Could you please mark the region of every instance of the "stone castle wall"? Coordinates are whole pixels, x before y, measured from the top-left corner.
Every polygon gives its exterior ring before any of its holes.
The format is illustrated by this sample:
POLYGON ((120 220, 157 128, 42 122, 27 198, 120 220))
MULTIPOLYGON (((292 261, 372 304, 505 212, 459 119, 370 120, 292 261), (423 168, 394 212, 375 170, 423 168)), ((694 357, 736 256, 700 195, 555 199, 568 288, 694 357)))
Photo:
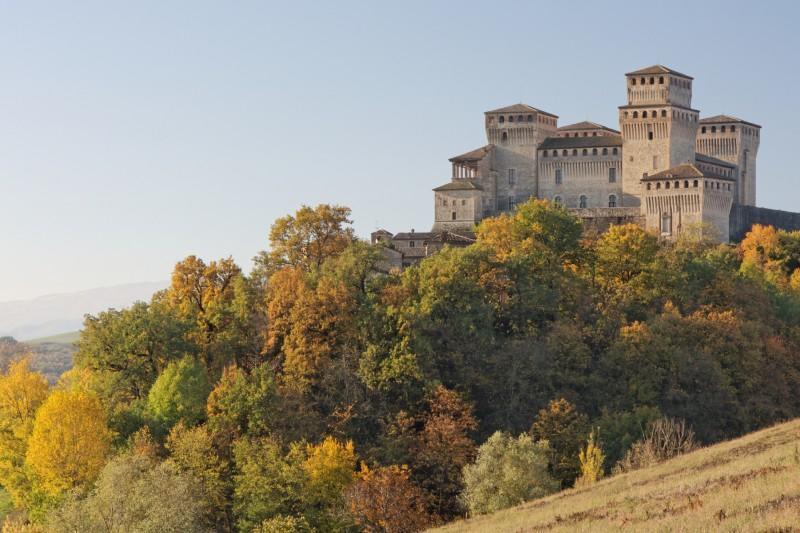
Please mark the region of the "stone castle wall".
POLYGON ((790 231, 795 231, 800 230, 800 213, 790 212, 778 210, 745 205, 735 204, 731 208, 729 225, 730 231, 730 238, 732 242, 737 242, 741 240, 751 228, 754 224, 771 225, 779 229, 790 231))

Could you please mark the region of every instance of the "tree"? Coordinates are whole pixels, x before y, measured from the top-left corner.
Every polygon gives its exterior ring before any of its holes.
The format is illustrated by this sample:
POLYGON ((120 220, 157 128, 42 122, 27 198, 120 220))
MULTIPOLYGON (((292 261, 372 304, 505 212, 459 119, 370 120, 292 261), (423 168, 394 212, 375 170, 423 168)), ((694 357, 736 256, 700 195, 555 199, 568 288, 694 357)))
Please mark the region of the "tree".
POLYGON ((395 465, 372 470, 362 464, 358 479, 345 493, 347 508, 358 524, 364 531, 372 533, 411 533, 424 530, 437 524, 437 519, 427 513, 427 499, 424 493, 410 481, 408 468, 395 465))
POLYGON ((475 463, 464 466, 464 483, 465 487, 462 498, 471 515, 490 513, 547 495, 558 490, 560 483, 549 474, 548 469, 550 450, 547 441, 534 442, 529 435, 523 434, 516 438, 502 432, 496 432, 479 448, 475 463))
POLYGON ((604 476, 604 466, 605 456, 599 444, 596 431, 593 429, 589 436, 586 446, 580 450, 579 457, 581 471, 581 475, 576 481, 576 487, 585 487, 594 484, 604 476))
POLYGON ((298 267, 306 271, 319 268, 325 259, 336 255, 346 248, 355 238, 350 219, 351 210, 346 207, 321 204, 315 207, 303 206, 294 214, 277 219, 270 230, 270 251, 261 253, 256 259, 257 267, 268 274, 286 266, 298 267))
POLYGON ((412 467, 414 477, 429 496, 431 514, 439 516, 446 520, 452 519, 460 514, 462 510, 459 495, 463 488, 462 470, 465 465, 472 461, 476 450, 475 444, 469 435, 476 429, 477 423, 472 412, 472 407, 455 392, 440 386, 431 393, 428 399, 428 410, 423 416, 423 424, 412 445, 413 462, 412 467))
POLYGON ((581 445, 589 429, 587 417, 576 410, 574 406, 564 399, 560 399, 551 401, 546 409, 541 409, 531 428, 530 434, 536 441, 543 440, 548 441, 551 451, 551 470, 555 478, 559 480, 563 487, 571 486, 580 471, 578 456, 581 445))
POLYGON ((159 463, 147 457, 135 454, 124 454, 111 460, 103 469, 91 493, 84 500, 74 495, 48 515, 48 531, 68 533, 79 531, 105 531, 114 532, 133 531, 145 533, 175 533, 212 531, 203 524, 203 511, 202 502, 195 488, 195 479, 179 470, 170 460, 159 463))
POLYGON ((205 407, 210 388, 204 367, 201 363, 192 357, 186 357, 170 364, 158 378, 150 390, 147 400, 148 413, 153 419, 159 429, 166 432, 179 421, 183 421, 187 426, 192 426, 202 421, 205 417, 205 407))
POLYGON ((311 501, 318 502, 324 505, 331 505, 339 501, 343 492, 354 480, 356 457, 352 441, 342 443, 331 437, 326 437, 320 444, 307 446, 307 458, 303 465, 307 478, 307 485, 308 491, 306 495, 311 501))
POLYGON ((48 396, 48 384, 43 375, 30 371, 28 358, 24 358, 12 362, 5 373, 0 376, 0 485, 8 491, 15 505, 22 507, 31 489, 31 482, 25 468, 25 458, 29 438, 33 429, 36 411, 48 396))
POLYGON ((111 436, 106 423, 105 412, 97 396, 81 391, 55 391, 50 395, 37 412, 26 455, 26 463, 30 466, 43 490, 52 495, 58 495, 70 490, 84 490, 94 481, 103 467, 110 448, 111 436))

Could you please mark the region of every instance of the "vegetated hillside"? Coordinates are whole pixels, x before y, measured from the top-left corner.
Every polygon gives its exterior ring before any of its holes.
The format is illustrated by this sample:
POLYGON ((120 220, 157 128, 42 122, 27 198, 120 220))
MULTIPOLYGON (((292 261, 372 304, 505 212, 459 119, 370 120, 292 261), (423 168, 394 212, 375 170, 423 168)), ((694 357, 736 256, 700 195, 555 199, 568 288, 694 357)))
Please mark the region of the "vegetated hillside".
POLYGON ((35 345, 52 343, 63 344, 72 344, 78 341, 80 335, 80 331, 69 331, 71 332, 62 333, 45 337, 42 337, 25 341, 25 344, 35 346, 35 345))
POLYGON ((603 531, 623 529, 629 531, 789 531, 800 523, 800 420, 792 421, 687 454, 653 467, 611 477, 585 489, 571 489, 506 510, 468 520, 451 523, 437 531, 479 532, 528 531, 603 531))
POLYGON ((0 371, 5 371, 11 362, 23 356, 29 356, 31 369, 44 375, 51 384, 56 382, 61 375, 72 367, 72 358, 76 350, 75 341, 67 339, 72 338, 77 339, 77 333, 70 333, 51 338, 45 338, 29 343, 18 342, 13 337, 0 337, 0 371))

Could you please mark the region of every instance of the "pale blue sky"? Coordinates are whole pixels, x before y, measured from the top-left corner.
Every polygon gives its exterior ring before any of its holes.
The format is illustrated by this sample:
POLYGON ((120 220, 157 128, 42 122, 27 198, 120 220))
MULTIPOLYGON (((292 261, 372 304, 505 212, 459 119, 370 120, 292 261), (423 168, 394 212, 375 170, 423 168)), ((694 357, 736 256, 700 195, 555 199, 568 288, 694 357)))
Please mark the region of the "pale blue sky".
POLYGON ((693 105, 705 116, 726 112, 763 125, 758 164, 758 204, 773 208, 800 210, 796 161, 800 42, 795 2, 428 2, 285 2, 154 1, 0 2, 0 300, 168 277, 174 263, 191 252, 208 259, 231 255, 247 269, 252 256, 264 246, 271 221, 305 204, 338 203, 352 207, 356 230, 363 237, 378 226, 394 231, 429 228, 432 222, 432 188, 449 180, 448 157, 483 145, 482 111, 522 101, 559 115, 561 125, 589 118, 616 128, 616 107, 624 103, 624 72, 659 62, 695 77, 693 105))

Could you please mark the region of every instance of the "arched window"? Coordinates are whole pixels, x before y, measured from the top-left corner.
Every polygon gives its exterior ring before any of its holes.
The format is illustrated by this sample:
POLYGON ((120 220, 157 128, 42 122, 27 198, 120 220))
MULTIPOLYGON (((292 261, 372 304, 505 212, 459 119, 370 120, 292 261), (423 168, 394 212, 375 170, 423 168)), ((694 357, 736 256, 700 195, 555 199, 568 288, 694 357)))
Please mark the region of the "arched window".
POLYGON ((654 78, 655 77, 651 77, 650 80, 649 79, 651 85, 653 85, 655 83, 654 78))
POLYGON ((568 156, 568 149, 567 151, 566 149, 562 151, 562 156, 568 156))
POLYGON ((648 116, 648 115, 647 111, 643 111, 642 114, 642 118, 647 118, 648 116))
POLYGON ((592 151, 592 155, 598 155, 598 151, 597 148, 594 148, 592 151))
POLYGON ((502 132, 501 141, 503 142, 507 142, 508 138, 508 136, 507 132, 502 132))
POLYGON ((618 149, 617 148, 613 148, 612 150, 612 154, 615 155, 619 154, 618 153, 618 149))
POLYGON ((587 206, 588 200, 586 196, 585 195, 581 195, 579 198, 579 207, 582 208, 586 208, 587 206))
POLYGON ((626 110, 624 113, 624 118, 628 118, 628 113, 626 110))
POLYGON ((562 203, 562 199, 561 196, 557 196, 554 196, 553 200, 554 204, 559 205, 563 204, 562 203))
POLYGON ((721 132, 724 133, 726 132, 726 126, 724 125, 722 126, 721 127, 721 132))
POLYGON ((663 213, 661 221, 661 232, 663 235, 667 235, 671 234, 671 214, 667 213, 663 213))
POLYGON ((659 84, 664 84, 664 78, 665 77, 661 76, 659 78, 659 84))
POLYGON ((505 122, 505 117, 501 115, 499 118, 499 123, 501 123, 501 124, 505 122))
POLYGON ((702 127, 701 128, 701 133, 705 134, 706 132, 706 127, 704 126, 702 127))
POLYGON ((698 186, 698 180, 694 180, 693 184, 694 188, 697 188, 698 186))
MULTIPOLYGON (((615 194, 611 194, 608 198, 608 207, 613 208, 617 206, 617 198, 615 194)), ((649 185, 648 183, 648 187, 649 189, 649 185)))
POLYGON ((632 78, 631 81, 632 81, 632 85, 634 85, 635 87, 636 83, 636 79, 634 78, 632 78))
POLYGON ((640 77, 640 83, 641 85, 645 85, 646 84, 646 80, 643 76, 641 79, 640 77))
POLYGON ((559 156, 558 155, 557 150, 553 150, 552 152, 552 156, 555 157, 559 156))
POLYGON ((665 188, 668 189, 670 188, 670 182, 665 182, 665 188))
POLYGON ((579 155, 578 154, 578 150, 577 149, 573 149, 572 155, 575 156, 579 155))
POLYGON ((608 155, 608 150, 607 148, 603 148, 602 151, 602 155, 608 155))
POLYGON ((513 115, 508 117, 508 121, 511 123, 512 122, 514 122, 514 117, 513 115))
POLYGON ((586 156, 587 154, 588 156, 588 150, 584 148, 582 151, 582 155, 586 156))
POLYGON ((662 110, 661 113, 661 117, 664 118, 668 115, 667 114, 666 110, 662 110))
POLYGON ((635 111, 633 113, 633 118, 638 118, 638 113, 639 112, 635 111))
POLYGON ((523 117, 524 116, 520 115, 517 117, 517 121, 519 122, 523 122, 523 117))
POLYGON ((533 122, 533 115, 528 115, 527 117, 527 121, 529 122, 533 122))
POLYGON ((675 189, 679 189, 680 187, 680 183, 679 181, 675 181, 674 183, 674 187, 675 189))
POLYGON ((685 180, 684 183, 684 188, 689 188, 689 184, 688 180, 685 180))
POLYGON ((657 190, 661 189, 661 183, 659 182, 656 183, 656 188, 657 190))
POLYGON ((647 183, 647 187, 646 185, 647 190, 651 190, 651 183, 647 183))
POLYGON ((731 132, 735 132, 736 130, 736 129, 735 125, 732 125, 731 128, 731 132))
POLYGON ((714 133, 716 133, 716 126, 712 126, 711 128, 711 132, 714 133))

